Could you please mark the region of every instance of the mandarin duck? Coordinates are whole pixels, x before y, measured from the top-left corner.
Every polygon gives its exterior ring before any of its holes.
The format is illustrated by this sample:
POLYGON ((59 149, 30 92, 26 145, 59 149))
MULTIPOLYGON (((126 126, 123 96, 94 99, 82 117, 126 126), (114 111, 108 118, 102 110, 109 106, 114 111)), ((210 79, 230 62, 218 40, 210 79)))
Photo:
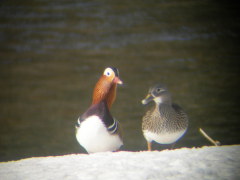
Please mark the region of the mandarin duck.
POLYGON ((116 97, 117 84, 123 84, 119 77, 119 73, 117 68, 108 67, 104 71, 102 75, 96 84, 93 93, 92 103, 90 107, 79 117, 76 126, 76 136, 77 140, 82 147, 89 153, 101 152, 110 151, 117 151, 123 144, 121 130, 119 122, 111 116, 110 109, 116 97))
POLYGON ((188 125, 188 117, 186 113, 182 109, 179 105, 172 103, 171 95, 167 88, 164 85, 158 84, 149 89, 148 95, 142 100, 142 104, 147 104, 152 101, 155 101, 155 106, 150 109, 146 113, 143 117, 142 122, 142 128, 143 134, 147 142, 148 147, 148 151, 152 151, 152 140, 160 144, 173 144, 183 136, 187 129, 188 125))

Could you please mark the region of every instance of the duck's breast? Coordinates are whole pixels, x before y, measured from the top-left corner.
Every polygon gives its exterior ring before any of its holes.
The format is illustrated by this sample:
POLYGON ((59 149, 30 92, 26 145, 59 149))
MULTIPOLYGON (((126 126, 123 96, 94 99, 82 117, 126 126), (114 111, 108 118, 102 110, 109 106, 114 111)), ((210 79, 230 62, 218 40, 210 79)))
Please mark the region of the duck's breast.
POLYGON ((94 115, 92 115, 83 121, 80 126, 77 130, 76 137, 78 141, 88 152, 89 153, 100 152, 109 151, 113 151, 117 150, 123 145, 122 141, 118 135, 117 134, 115 135, 111 134, 108 132, 106 127, 103 122, 98 116, 94 115))
POLYGON ((174 132, 171 132, 167 133, 169 132, 160 133, 152 132, 148 130, 144 130, 143 132, 145 139, 149 142, 155 141, 156 142, 162 144, 171 144, 175 142, 183 136, 183 135, 186 131, 187 130, 183 130, 174 132))

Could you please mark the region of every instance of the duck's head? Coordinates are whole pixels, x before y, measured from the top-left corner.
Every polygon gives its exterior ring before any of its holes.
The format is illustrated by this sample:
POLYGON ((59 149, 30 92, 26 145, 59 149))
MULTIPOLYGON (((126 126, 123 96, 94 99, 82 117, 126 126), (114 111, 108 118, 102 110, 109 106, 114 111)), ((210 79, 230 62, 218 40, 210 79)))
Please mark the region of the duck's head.
POLYGON ((105 69, 101 78, 106 79, 104 80, 110 84, 122 84, 122 82, 119 77, 119 72, 117 68, 111 67, 109 67, 105 69))
POLYGON ((123 84, 123 83, 119 77, 119 72, 117 68, 111 67, 107 67, 104 71, 102 75, 98 81, 95 87, 93 94, 93 100, 92 104, 96 104, 105 99, 109 107, 112 105, 115 99, 116 94, 116 90, 117 84, 123 84))
POLYGON ((165 85, 159 84, 157 84, 155 85, 150 88, 148 93, 146 97, 142 100, 142 104, 144 104, 144 105, 149 103, 149 102, 153 101, 157 104, 164 103, 171 103, 171 96, 168 90, 165 85))

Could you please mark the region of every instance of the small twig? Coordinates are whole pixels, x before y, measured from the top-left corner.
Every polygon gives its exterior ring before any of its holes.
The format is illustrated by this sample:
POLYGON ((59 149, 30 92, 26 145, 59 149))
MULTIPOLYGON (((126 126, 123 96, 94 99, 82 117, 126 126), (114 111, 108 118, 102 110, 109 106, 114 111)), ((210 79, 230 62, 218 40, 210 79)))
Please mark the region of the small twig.
POLYGON ((207 132, 204 132, 200 127, 199 130, 203 136, 213 144, 216 146, 220 146, 221 144, 219 141, 215 140, 213 140, 210 136, 205 133, 207 132))

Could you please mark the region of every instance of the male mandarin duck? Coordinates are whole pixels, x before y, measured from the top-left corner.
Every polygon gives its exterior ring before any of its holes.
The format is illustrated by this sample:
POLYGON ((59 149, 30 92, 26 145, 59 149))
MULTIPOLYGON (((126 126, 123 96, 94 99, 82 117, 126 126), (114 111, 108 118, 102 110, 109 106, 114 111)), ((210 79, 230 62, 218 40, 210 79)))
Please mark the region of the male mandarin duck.
POLYGON ((188 125, 188 118, 186 113, 182 109, 179 105, 172 103, 171 96, 167 88, 164 85, 158 84, 149 89, 148 95, 142 100, 142 104, 146 104, 152 101, 155 101, 155 106, 151 109, 147 111, 142 120, 142 128, 143 134, 147 142, 148 146, 148 151, 152 151, 152 141, 162 144, 173 144, 183 136, 187 129, 188 125))
POLYGON ((93 94, 92 104, 78 119, 76 127, 76 136, 77 140, 82 147, 89 153, 101 152, 110 151, 115 151, 119 149, 123 144, 121 132, 119 122, 113 118, 110 112, 110 109, 116 97, 117 84, 123 84, 119 77, 119 73, 117 68, 108 67, 104 71, 102 75, 96 84, 93 94))

